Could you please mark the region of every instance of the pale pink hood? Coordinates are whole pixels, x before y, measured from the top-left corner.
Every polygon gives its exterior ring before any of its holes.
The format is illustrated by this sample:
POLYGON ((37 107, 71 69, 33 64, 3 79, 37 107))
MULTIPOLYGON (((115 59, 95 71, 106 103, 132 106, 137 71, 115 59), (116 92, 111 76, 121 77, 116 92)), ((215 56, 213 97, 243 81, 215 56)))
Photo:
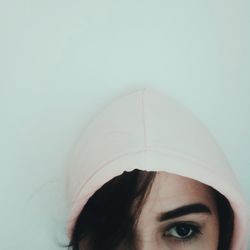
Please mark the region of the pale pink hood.
POLYGON ((143 88, 131 92, 113 100, 89 125, 84 132, 71 159, 68 174, 68 195, 71 209, 68 221, 68 237, 70 238, 76 218, 91 195, 106 182, 125 171, 130 171, 136 168, 151 171, 165 171, 194 179, 211 186, 228 198, 235 213, 235 227, 231 250, 247 250, 248 222, 249 218, 248 207, 244 197, 226 158, 224 154, 209 131, 190 111, 170 97, 148 88, 143 88))

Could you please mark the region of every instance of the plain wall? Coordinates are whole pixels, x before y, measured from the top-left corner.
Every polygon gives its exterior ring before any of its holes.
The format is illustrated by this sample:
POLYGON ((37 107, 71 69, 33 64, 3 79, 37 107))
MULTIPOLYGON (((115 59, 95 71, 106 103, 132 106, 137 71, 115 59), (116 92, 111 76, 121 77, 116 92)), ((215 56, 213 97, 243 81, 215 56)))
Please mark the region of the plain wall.
POLYGON ((0 76, 1 148, 1 165, 0 196, 1 212, 0 249, 51 250, 64 249, 57 244, 67 243, 66 226, 68 208, 65 193, 65 168, 73 147, 86 121, 116 95, 137 87, 150 86, 173 96, 188 107, 202 119, 215 135, 231 163, 246 195, 250 202, 250 87, 249 54, 250 34, 249 30, 250 2, 242 0, 211 0, 169 1, 165 0, 137 1, 102 0, 80 1, 50 0, 36 1, 32 0, 18 1, 1 0, 0 5, 0 28, 1 32, 0 47, 0 60, 1 72, 0 76))

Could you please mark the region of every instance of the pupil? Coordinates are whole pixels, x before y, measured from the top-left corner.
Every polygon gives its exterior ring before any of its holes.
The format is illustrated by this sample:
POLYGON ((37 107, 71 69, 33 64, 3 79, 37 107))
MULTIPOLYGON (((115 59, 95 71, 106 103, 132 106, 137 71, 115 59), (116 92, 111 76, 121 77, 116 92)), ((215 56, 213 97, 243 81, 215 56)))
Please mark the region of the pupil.
POLYGON ((176 230, 178 234, 179 235, 183 237, 188 235, 190 232, 190 227, 189 227, 185 225, 178 225, 176 228, 176 230))

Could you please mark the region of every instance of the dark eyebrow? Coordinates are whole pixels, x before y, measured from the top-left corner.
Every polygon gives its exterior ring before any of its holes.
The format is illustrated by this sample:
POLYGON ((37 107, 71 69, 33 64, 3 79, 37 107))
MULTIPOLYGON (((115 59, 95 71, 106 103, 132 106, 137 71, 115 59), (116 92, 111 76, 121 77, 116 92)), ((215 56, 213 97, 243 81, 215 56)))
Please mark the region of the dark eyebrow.
POLYGON ((170 211, 161 213, 157 218, 158 221, 162 221, 178 217, 193 213, 206 213, 211 214, 211 210, 205 205, 201 203, 196 203, 194 204, 186 205, 182 206, 170 211))

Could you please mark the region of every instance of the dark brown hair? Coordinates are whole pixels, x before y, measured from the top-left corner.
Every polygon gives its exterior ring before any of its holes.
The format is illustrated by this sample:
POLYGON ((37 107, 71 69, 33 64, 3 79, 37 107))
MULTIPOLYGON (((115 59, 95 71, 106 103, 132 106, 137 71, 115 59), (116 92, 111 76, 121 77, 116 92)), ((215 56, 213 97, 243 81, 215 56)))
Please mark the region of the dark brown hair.
MULTIPOLYGON (((148 195, 157 172, 151 172, 136 169, 130 172, 124 172, 120 175, 115 177, 106 183, 91 196, 79 215, 76 221, 70 242, 66 247, 73 250, 136 250, 136 235, 135 226, 144 203, 148 195)), ((230 246, 233 229, 233 212, 227 199, 217 191, 210 187, 217 206, 219 215, 220 231, 218 250, 228 250, 230 246)))

